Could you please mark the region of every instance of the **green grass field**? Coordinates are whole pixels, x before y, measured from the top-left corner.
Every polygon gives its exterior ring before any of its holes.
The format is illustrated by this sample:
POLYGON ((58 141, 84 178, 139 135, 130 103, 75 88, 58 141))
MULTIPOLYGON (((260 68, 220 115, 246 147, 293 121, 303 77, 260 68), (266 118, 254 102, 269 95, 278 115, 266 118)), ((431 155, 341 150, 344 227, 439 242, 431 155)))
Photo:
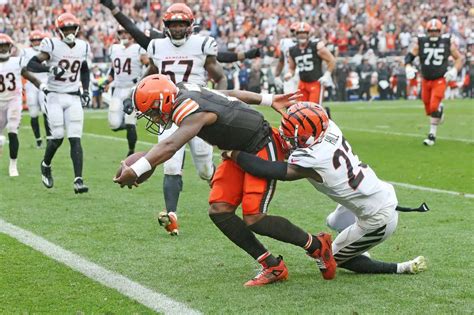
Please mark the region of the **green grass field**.
MULTIPOLYGON (((260 237, 273 253, 283 255, 290 272, 289 281, 260 288, 244 288, 242 284, 255 275, 257 266, 253 260, 224 237, 207 217, 207 196, 209 188, 196 174, 190 158, 186 160, 184 187, 179 206, 180 236, 171 238, 156 224, 155 215, 164 208, 162 197, 162 167, 158 168, 153 177, 135 190, 121 189, 111 181, 120 161, 127 151, 125 133, 113 133, 107 128, 107 112, 87 112, 83 141, 85 160, 84 176, 91 193, 75 196, 72 185, 73 175, 68 143, 64 142, 53 162, 54 189, 46 190, 41 183, 39 167, 43 152, 34 148, 29 119, 25 114, 20 135, 19 178, 8 178, 8 148, 5 148, 0 164, 0 219, 30 231, 109 270, 113 271, 202 313, 221 314, 237 313, 278 314, 419 314, 474 313, 474 288, 472 277, 474 266, 473 244, 474 208, 474 105, 470 100, 446 101, 446 122, 439 128, 437 144, 432 148, 421 145, 429 126, 420 101, 331 104, 333 118, 343 130, 354 150, 383 180, 460 193, 454 194, 396 186, 400 205, 417 206, 425 200, 432 210, 427 213, 400 213, 397 231, 389 240, 370 251, 373 258, 397 263, 423 254, 429 260, 429 271, 418 275, 357 275, 340 269, 334 281, 323 281, 313 261, 308 258, 301 249, 266 238, 260 237)), ((153 313, 150 309, 112 289, 108 288, 22 244, 6 234, 0 234, 0 313, 153 313)), ((306 181, 279 183, 271 208, 271 213, 285 216, 311 232, 326 231, 325 218, 335 207, 335 203, 316 191, 306 181)), ((147 150, 156 139, 139 126, 139 144, 136 150, 147 150)), ((279 120, 278 115, 266 108, 263 113, 275 126, 279 120)))

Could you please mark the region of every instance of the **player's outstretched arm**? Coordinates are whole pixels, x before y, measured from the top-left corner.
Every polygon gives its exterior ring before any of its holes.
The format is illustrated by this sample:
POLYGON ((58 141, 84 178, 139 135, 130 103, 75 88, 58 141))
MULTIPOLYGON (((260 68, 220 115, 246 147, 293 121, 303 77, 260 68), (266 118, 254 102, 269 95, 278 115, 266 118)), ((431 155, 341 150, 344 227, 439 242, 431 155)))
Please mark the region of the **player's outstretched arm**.
POLYGON ((24 67, 23 69, 22 67, 21 73, 22 77, 31 82, 36 87, 44 92, 46 91, 46 85, 41 83, 41 81, 24 67))
POLYGON ((146 50, 152 38, 149 37, 136 26, 131 19, 124 15, 112 0, 100 0, 101 4, 110 9, 112 14, 117 21, 135 40, 140 46, 146 50))
POLYGON ((263 178, 280 180, 285 181, 291 181, 311 177, 313 177, 310 172, 315 171, 309 169, 303 168, 296 165, 285 162, 277 161, 267 161, 253 154, 237 151, 232 151, 231 156, 234 161, 236 161, 243 170, 255 176, 263 178))

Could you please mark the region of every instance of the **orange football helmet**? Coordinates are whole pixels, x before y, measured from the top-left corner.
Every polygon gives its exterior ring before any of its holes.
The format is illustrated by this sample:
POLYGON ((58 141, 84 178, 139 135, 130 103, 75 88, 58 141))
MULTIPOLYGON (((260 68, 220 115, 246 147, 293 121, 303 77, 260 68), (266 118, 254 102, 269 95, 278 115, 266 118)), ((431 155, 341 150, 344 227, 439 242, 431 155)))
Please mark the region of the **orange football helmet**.
POLYGON ((304 22, 297 22, 295 26, 295 32, 298 33, 309 33, 311 31, 311 27, 308 23, 304 22))
POLYGON ((8 59, 11 55, 11 50, 14 44, 14 43, 10 36, 6 34, 0 33, 0 59, 8 59))
POLYGON ((80 22, 75 16, 70 13, 64 13, 59 15, 55 22, 55 26, 57 31, 60 35, 61 39, 68 44, 74 43, 76 37, 80 27, 80 22))
POLYGON ((148 131, 154 134, 160 134, 171 126, 171 119, 175 101, 178 93, 178 89, 174 83, 165 75, 161 74, 155 74, 146 77, 139 82, 133 92, 132 99, 134 106, 140 113, 138 118, 144 117, 148 120, 146 128, 148 131))
POLYGON ((299 148, 305 148, 321 141, 322 138, 329 125, 329 118, 323 107, 315 103, 309 102, 299 102, 289 108, 286 114, 282 118, 280 128, 280 134, 290 148, 294 149, 299 148))
POLYGON ((443 26, 442 22, 438 19, 432 18, 434 19, 429 20, 426 24, 426 29, 428 32, 432 31, 436 31, 441 32, 442 26, 443 26))
POLYGON ((289 28, 291 33, 294 34, 296 31, 300 22, 294 22, 292 23, 291 23, 289 28))
POLYGON ((192 11, 186 4, 182 3, 175 3, 168 8, 165 13, 163 17, 164 29, 165 34, 167 35, 175 46, 180 46, 184 44, 188 37, 192 34, 194 21, 194 15, 192 11), (187 25, 187 27, 183 29, 170 29, 171 22, 185 22, 187 25))

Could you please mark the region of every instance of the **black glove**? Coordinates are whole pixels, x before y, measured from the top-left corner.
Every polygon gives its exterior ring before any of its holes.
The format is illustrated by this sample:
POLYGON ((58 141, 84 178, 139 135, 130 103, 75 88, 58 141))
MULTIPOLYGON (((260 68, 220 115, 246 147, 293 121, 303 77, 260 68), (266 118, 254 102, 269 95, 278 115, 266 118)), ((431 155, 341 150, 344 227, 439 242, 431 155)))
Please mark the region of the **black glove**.
POLYGON ((245 59, 253 59, 261 56, 261 52, 259 48, 257 48, 249 50, 244 53, 245 57, 245 59))
POLYGON ((133 102, 131 98, 125 98, 123 102, 123 112, 129 115, 131 115, 133 113, 134 107, 133 102))
POLYGON ((83 107, 89 107, 90 101, 90 96, 88 91, 84 91, 81 95, 82 108, 83 107))
POLYGON ((60 78, 64 73, 65 75, 65 70, 62 68, 58 66, 52 66, 51 68, 50 66, 49 73, 51 73, 56 78, 60 78))
POLYGON ((116 6, 115 5, 113 1, 114 0, 100 0, 100 3, 106 7, 111 10, 115 9, 116 6))

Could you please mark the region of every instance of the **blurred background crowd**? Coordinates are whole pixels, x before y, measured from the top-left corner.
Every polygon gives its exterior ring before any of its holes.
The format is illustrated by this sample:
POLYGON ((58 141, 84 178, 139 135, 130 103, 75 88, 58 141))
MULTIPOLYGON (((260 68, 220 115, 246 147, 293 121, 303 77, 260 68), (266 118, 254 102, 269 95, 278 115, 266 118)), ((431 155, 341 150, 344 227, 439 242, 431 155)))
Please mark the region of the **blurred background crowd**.
MULTIPOLYGON (((239 1, 235 0, 206 0, 202 1, 185 1, 195 11, 196 31, 216 37, 220 50, 242 51, 261 46, 263 54, 258 60, 225 66, 230 88, 242 88, 254 90, 278 88, 274 83, 273 72, 279 53, 279 40, 289 36, 289 25, 296 21, 305 21, 313 26, 313 36, 324 39, 332 52, 338 59, 338 65, 333 78, 336 89, 328 90, 328 98, 342 100, 362 98, 367 99, 378 98, 417 97, 417 82, 407 82, 404 72, 403 59, 411 42, 416 35, 424 32, 424 22, 433 17, 439 17, 445 25, 444 32, 449 32, 466 60, 466 66, 459 74, 458 80, 450 85, 453 97, 473 97, 473 60, 472 56, 474 44, 474 7, 471 0, 432 0, 424 1, 402 0, 397 1, 379 0, 288 0, 284 1, 270 0, 239 1)), ((99 0, 0 0, 0 31, 11 35, 20 47, 28 44, 28 35, 32 29, 54 31, 54 18, 66 10, 82 20, 81 35, 90 42, 94 62, 108 62, 107 50, 116 38, 117 24, 107 9, 99 4, 99 0)), ((142 30, 153 28, 161 29, 161 14, 174 1, 146 0, 115 0, 125 14, 132 18, 142 30)))

